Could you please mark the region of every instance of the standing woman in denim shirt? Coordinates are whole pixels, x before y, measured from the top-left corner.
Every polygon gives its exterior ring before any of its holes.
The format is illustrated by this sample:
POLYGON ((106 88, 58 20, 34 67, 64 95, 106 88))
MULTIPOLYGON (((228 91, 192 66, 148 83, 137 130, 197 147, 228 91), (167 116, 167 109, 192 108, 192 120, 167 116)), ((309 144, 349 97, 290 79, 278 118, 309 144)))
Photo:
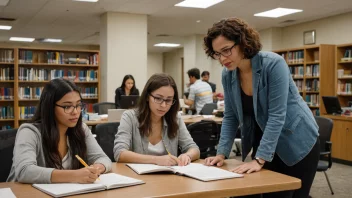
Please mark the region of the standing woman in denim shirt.
POLYGON ((204 41, 206 54, 214 59, 218 60, 225 67, 222 73, 222 82, 224 90, 225 109, 221 132, 221 136, 216 156, 207 158, 204 162, 208 165, 222 166, 225 158, 228 158, 237 132, 241 130, 243 161, 253 147, 252 161, 242 164, 231 171, 238 173, 252 173, 265 168, 301 179, 302 183, 301 189, 276 193, 265 194, 264 197, 294 197, 305 198, 309 196, 309 192, 314 178, 319 158, 319 150, 318 127, 310 110, 300 95, 292 78, 285 60, 280 56, 274 53, 260 51, 262 46, 259 37, 259 33, 242 20, 238 18, 229 18, 216 23, 209 29, 204 41))

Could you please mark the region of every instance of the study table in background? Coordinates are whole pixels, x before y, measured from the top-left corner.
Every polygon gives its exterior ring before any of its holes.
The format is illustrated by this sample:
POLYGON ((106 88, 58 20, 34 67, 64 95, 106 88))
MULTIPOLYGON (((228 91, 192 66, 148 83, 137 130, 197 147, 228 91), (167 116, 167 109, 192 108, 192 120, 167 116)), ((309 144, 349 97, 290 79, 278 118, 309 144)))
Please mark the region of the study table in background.
MULTIPOLYGON (((200 197, 204 198, 217 197, 239 196, 264 193, 298 189, 301 187, 301 182, 299 179, 267 170, 263 170, 259 172, 250 174, 245 174, 243 178, 238 178, 206 182, 199 181, 194 179, 169 173, 161 174, 155 174, 139 175, 129 168, 123 163, 113 163, 112 172, 138 179, 143 180, 146 184, 91 193, 74 196, 72 197, 103 198, 129 197, 127 198, 144 197, 193 198, 200 197)), ((10 188, 18 198, 25 197, 49 197, 49 196, 33 187, 29 184, 9 183, 0 183, 0 188, 10 188)), ((240 164, 242 162, 232 159, 226 161, 225 165, 222 168, 229 170, 240 164)), ((202 162, 200 159, 198 162, 202 162)))

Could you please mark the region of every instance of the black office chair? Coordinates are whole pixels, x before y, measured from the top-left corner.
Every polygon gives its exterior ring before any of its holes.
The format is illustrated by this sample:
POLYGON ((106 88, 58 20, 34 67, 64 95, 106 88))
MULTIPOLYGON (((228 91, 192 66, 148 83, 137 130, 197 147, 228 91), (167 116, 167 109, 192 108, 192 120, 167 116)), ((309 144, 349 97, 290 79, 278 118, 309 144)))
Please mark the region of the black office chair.
POLYGON ((200 159, 204 159, 209 156, 213 156, 216 155, 216 151, 215 147, 217 146, 219 139, 219 131, 218 126, 216 122, 211 120, 202 120, 202 121, 191 124, 187 126, 187 128, 194 141, 198 146, 200 150, 200 159))
POLYGON ((326 118, 317 116, 315 116, 315 119, 319 127, 319 131, 320 137, 319 135, 320 143, 320 156, 321 158, 318 163, 317 171, 322 172, 323 172, 325 176, 329 186, 332 196, 334 193, 332 187, 327 174, 326 173, 327 170, 331 168, 332 164, 331 152, 332 148, 332 143, 330 140, 333 127, 333 122, 330 118, 326 118), (328 161, 326 161, 326 156, 328 161))
POLYGON ((7 130, 1 130, 0 133, 0 157, 1 161, 0 166, 0 182, 6 182, 6 181, 11 169, 13 156, 13 152, 17 131, 17 129, 11 129, 7 130))
POLYGON ((211 115, 213 114, 213 110, 217 109, 217 104, 215 103, 207 103, 209 104, 205 104, 202 109, 200 113, 202 115, 211 115))
POLYGON ((114 162, 115 162, 113 151, 114 143, 115 136, 118 130, 119 124, 121 123, 117 122, 108 122, 110 123, 98 124, 95 129, 96 136, 97 134, 96 139, 98 143, 101 147, 107 156, 114 162))
POLYGON ((98 113, 99 115, 102 114, 108 114, 108 109, 114 109, 116 108, 115 103, 107 102, 103 102, 101 103, 97 103, 93 104, 93 109, 94 113, 98 113))

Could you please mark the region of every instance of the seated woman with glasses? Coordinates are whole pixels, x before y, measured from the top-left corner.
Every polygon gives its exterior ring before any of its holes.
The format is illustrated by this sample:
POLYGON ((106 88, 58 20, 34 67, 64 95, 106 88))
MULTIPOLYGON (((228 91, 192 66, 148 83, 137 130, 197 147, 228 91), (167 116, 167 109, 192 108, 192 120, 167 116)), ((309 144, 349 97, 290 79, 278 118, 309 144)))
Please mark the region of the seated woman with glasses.
POLYGON ((114 146, 114 157, 117 162, 138 163, 156 164, 164 166, 177 165, 188 165, 191 161, 199 159, 200 153, 198 146, 195 144, 182 119, 178 114, 179 106, 178 93, 175 81, 172 77, 167 74, 154 74, 148 81, 145 86, 136 109, 127 110, 123 113, 117 133, 115 137, 114 146), (181 154, 177 158, 178 148, 181 148, 181 154))
POLYGON ((102 150, 86 125, 82 123, 82 117, 81 112, 84 108, 78 87, 73 83, 67 80, 61 79, 54 79, 45 86, 41 95, 39 103, 33 119, 33 123, 29 124, 28 123, 22 124, 18 130, 15 141, 13 163, 7 182, 36 183, 92 183, 97 179, 100 174, 110 171, 111 167, 111 161, 102 150), (75 155, 81 157, 91 167, 85 167, 76 159, 75 155))

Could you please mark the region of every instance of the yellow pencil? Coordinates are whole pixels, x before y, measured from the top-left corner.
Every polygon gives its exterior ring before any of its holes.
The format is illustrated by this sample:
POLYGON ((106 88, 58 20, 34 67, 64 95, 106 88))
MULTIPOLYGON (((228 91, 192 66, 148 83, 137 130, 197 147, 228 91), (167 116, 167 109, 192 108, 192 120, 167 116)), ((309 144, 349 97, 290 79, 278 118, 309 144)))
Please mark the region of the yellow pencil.
POLYGON ((162 142, 164 146, 166 151, 167 151, 168 155, 171 155, 167 148, 166 147, 165 143, 164 142, 162 138, 162 142))
MULTIPOLYGON (((88 167, 89 167, 83 159, 82 159, 77 155, 74 156, 80 161, 80 162, 83 166, 88 167)), ((97 180, 100 180, 98 176, 97 180)))

